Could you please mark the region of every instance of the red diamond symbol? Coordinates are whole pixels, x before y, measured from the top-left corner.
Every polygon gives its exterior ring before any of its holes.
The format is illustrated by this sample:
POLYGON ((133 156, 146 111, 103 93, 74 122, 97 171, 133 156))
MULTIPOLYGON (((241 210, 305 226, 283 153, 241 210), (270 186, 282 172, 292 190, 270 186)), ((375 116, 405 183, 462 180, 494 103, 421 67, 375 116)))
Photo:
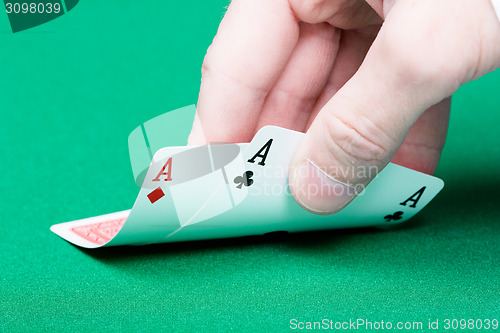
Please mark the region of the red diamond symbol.
POLYGON ((147 195, 148 198, 152 204, 164 196, 165 196, 164 192, 162 191, 161 187, 159 187, 157 188, 147 195))

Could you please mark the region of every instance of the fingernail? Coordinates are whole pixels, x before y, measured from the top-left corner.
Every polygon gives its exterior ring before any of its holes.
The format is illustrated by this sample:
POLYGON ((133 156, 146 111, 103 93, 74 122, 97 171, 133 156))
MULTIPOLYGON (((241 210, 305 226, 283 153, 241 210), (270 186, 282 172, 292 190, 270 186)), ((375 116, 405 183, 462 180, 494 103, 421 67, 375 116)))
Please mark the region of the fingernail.
POLYGON ((491 0, 491 2, 493 6, 495 12, 499 21, 500 21, 500 0, 491 0))
POLYGON ((340 181, 329 175, 310 160, 306 159, 293 173, 293 180, 289 183, 293 183, 291 189, 297 202, 304 208, 316 214, 329 214, 337 212, 342 209, 356 197, 357 193, 355 187, 340 181))

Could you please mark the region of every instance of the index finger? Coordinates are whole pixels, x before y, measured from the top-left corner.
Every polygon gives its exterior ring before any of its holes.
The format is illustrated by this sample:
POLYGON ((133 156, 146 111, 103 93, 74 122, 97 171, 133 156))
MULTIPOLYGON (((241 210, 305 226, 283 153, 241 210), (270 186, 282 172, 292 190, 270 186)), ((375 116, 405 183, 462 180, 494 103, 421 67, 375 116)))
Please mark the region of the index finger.
POLYGON ((252 138, 265 98, 283 70, 297 42, 299 31, 298 23, 294 17, 287 0, 272 1, 264 0, 233 0, 219 27, 217 34, 205 57, 202 69, 202 80, 197 109, 197 120, 190 137, 190 144, 202 144, 206 142, 247 142, 252 138), (205 142, 200 142, 204 136, 205 142))

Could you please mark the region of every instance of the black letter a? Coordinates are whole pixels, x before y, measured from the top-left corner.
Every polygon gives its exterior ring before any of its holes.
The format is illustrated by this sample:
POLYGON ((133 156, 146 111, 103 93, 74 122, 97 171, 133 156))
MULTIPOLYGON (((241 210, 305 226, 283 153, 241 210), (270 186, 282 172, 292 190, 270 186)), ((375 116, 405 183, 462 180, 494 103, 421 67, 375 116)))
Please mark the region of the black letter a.
POLYGON ((270 139, 252 158, 247 161, 254 164, 256 158, 260 156, 261 160, 258 164, 262 166, 266 165, 265 164, 265 160, 270 149, 273 139, 270 139), (262 153, 265 149, 265 151, 262 155, 262 153))
POLYGON ((426 186, 424 186, 414 194, 406 200, 405 201, 400 203, 400 205, 402 205, 406 206, 406 203, 409 201, 414 202, 408 207, 415 208, 417 203, 420 199, 426 188, 426 186))

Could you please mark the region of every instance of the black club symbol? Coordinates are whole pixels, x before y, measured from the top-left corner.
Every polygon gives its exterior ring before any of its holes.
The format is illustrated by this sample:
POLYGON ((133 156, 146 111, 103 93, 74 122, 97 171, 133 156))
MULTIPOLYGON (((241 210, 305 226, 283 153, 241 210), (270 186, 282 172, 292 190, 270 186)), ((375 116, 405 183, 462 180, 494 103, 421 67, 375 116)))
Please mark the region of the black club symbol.
POLYGON ((252 180, 253 172, 251 171, 246 171, 242 176, 238 176, 234 178, 234 183, 238 185, 236 187, 239 189, 241 189, 243 185, 247 186, 247 187, 252 185, 254 182, 253 178, 252 180))
POLYGON ((385 216, 384 218, 386 221, 387 222, 394 221, 402 219, 403 212, 402 211, 398 211, 392 214, 390 214, 385 216))

